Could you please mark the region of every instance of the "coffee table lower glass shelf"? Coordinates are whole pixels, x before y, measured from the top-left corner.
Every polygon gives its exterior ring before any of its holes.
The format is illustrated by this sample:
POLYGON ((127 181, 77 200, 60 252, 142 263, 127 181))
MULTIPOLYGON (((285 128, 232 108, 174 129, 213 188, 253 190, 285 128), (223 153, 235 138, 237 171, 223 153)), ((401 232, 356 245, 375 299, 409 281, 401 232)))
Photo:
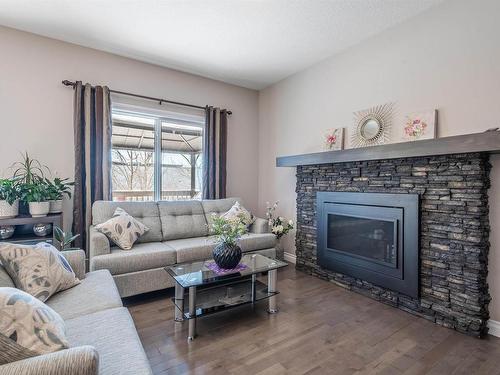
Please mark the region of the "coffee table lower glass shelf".
POLYGON ((279 294, 278 290, 274 292, 269 292, 266 284, 257 280, 255 283, 255 299, 252 295, 252 289, 251 278, 250 280, 204 289, 197 290, 195 314, 191 315, 188 306, 182 302, 189 299, 189 294, 185 293, 183 299, 178 300, 172 298, 175 307, 183 313, 183 319, 190 319, 204 316, 236 307, 257 302, 279 294))
POLYGON ((175 265, 166 268, 167 272, 175 279, 175 296, 172 300, 175 306, 175 321, 181 322, 187 319, 189 326, 188 340, 193 340, 196 335, 196 319, 204 316, 249 304, 268 299, 268 313, 274 313, 278 312, 276 297, 279 293, 277 289, 277 269, 287 266, 287 263, 257 254, 243 256, 241 263, 244 268, 237 271, 220 274, 212 270, 213 260, 175 265), (267 284, 257 279, 257 274, 268 271, 267 284))

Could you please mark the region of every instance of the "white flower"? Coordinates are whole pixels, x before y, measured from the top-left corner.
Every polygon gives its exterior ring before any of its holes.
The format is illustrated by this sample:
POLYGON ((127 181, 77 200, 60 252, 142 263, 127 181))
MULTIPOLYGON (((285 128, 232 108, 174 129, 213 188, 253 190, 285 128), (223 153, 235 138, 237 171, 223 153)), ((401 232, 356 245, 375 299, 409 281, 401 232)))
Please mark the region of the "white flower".
POLYGON ((284 218, 280 216, 279 219, 282 223, 285 219, 284 218))
POLYGON ((279 225, 275 228, 277 228, 278 233, 282 233, 284 229, 285 228, 281 225, 279 225))
POLYGON ((293 220, 289 220, 288 224, 290 225, 288 226, 293 226, 294 224, 293 220))

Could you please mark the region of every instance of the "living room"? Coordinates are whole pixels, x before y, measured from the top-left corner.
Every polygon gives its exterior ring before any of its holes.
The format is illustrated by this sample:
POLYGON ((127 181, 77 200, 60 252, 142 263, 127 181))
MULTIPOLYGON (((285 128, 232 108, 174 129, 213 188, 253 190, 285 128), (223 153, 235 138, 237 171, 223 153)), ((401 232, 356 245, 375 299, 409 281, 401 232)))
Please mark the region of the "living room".
POLYGON ((497 0, 221 1, 66 1, 2 0, 0 15, 1 75, 0 254, 0 374, 208 374, 497 373, 500 362, 500 256, 495 252, 500 244, 500 207, 496 201, 500 191, 500 47, 497 29, 500 4, 497 0))

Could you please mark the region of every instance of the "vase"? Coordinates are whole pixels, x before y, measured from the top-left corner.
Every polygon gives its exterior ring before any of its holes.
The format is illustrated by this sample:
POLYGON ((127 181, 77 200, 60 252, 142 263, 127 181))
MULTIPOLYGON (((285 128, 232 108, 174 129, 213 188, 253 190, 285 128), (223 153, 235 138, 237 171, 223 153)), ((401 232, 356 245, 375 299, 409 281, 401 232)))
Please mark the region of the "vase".
POLYGON ((5 226, 0 226, 0 238, 1 240, 5 240, 13 236, 13 235, 15 231, 15 226, 9 225, 5 226))
POLYGON ((213 250, 212 254, 216 264, 223 269, 234 269, 238 265, 240 261, 242 256, 242 252, 240 247, 236 245, 232 246, 224 243, 220 243, 213 250))
POLYGON ((47 236, 51 232, 52 228, 52 224, 48 223, 41 223, 39 224, 35 224, 33 227, 33 231, 36 236, 43 237, 47 236))
POLYGON ((50 204, 49 213, 52 214, 61 213, 62 211, 63 204, 63 200, 53 200, 49 202, 50 204))
POLYGON ((29 202, 29 211, 32 217, 46 217, 49 212, 50 207, 50 203, 48 201, 46 202, 29 202))
POLYGON ((0 200, 0 218, 4 219, 7 218, 13 218, 17 216, 18 216, 19 210, 19 200, 14 201, 12 205, 8 203, 8 202, 4 200, 0 200))
POLYGON ((283 237, 278 237, 280 238, 277 238, 275 247, 276 253, 276 258, 280 260, 284 260, 284 252, 283 237))

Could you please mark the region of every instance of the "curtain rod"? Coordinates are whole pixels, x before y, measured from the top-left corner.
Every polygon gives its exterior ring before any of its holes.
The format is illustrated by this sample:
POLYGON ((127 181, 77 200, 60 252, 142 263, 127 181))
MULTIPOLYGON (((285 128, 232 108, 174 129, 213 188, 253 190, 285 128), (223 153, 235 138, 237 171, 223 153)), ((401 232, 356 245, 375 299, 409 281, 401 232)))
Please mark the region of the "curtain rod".
MULTIPOLYGON (((205 107, 200 106, 191 104, 173 101, 167 100, 165 99, 152 97, 141 95, 115 90, 110 89, 109 92, 113 93, 145 99, 159 102, 160 106, 163 103, 167 103, 181 106, 194 108, 201 109, 205 110, 205 107)), ((67 80, 62 80, 62 84, 66 86, 70 86, 74 88, 76 86, 76 82, 67 80)), ((228 115, 232 115, 232 111, 226 110, 224 109, 220 111, 225 111, 228 115)))

